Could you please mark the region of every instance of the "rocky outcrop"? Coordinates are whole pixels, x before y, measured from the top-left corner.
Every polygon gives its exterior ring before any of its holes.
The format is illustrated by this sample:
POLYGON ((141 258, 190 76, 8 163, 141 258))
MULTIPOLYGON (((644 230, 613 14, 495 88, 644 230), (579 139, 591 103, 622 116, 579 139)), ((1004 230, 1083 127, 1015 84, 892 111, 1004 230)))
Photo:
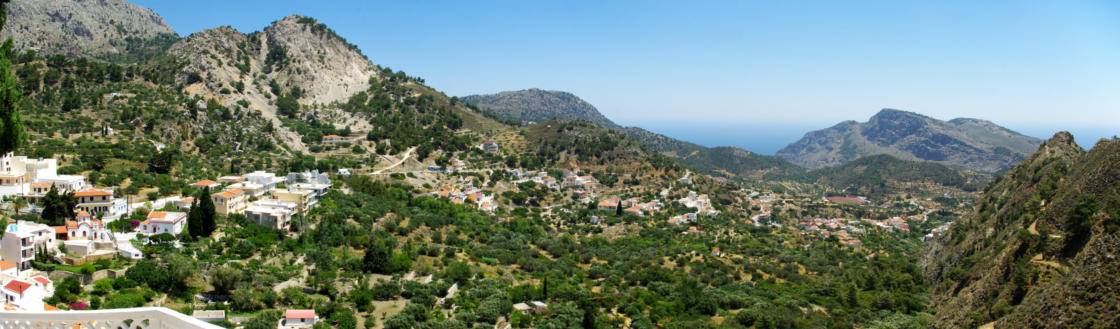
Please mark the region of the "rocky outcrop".
POLYGON ((778 151, 776 155, 804 167, 813 168, 837 165, 869 155, 886 154, 905 160, 915 160, 930 161, 987 172, 996 172, 1009 168, 1027 157, 1040 143, 1039 139, 1022 135, 984 120, 965 118, 954 119, 946 122, 915 113, 885 108, 865 123, 846 121, 829 128, 808 133, 800 140, 778 151))
POLYGON ((178 38, 175 33, 158 14, 148 9, 119 0, 17 0, 10 3, 8 20, 0 37, 12 37, 16 51, 31 50, 47 55, 60 54, 72 57, 84 56, 105 59, 129 59, 128 53, 152 46, 166 45, 178 38))

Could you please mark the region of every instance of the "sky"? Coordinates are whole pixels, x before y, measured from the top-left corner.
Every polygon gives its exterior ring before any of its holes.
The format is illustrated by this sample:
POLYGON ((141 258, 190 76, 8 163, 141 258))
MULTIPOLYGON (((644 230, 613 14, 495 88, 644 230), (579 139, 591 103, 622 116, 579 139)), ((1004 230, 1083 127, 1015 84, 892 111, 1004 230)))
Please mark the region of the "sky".
MULTIPOLYGON (((569 91, 595 105, 605 115, 620 124, 702 131, 711 125, 752 130, 780 127, 827 127, 844 120, 864 121, 883 108, 903 109, 946 120, 958 117, 982 118, 1043 139, 1062 129, 1091 132, 1084 140, 1120 134, 1120 1, 465 1, 210 1, 132 0, 159 13, 180 36, 227 24, 243 32, 257 31, 290 13, 314 17, 360 48, 374 63, 424 78, 430 86, 454 96, 533 88, 569 91)), ((743 144, 736 138, 754 138, 728 132, 726 144, 743 144)))

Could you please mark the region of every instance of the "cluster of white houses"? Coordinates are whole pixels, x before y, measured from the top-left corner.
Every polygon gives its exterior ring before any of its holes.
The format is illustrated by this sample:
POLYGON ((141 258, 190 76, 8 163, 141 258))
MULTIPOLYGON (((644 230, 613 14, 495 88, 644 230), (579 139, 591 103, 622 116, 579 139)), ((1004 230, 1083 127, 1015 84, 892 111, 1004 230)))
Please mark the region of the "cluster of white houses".
POLYGON ((92 213, 101 213, 110 218, 116 218, 127 211, 127 204, 125 200, 114 198, 112 191, 95 189, 87 185, 85 178, 79 175, 57 175, 58 164, 57 159, 31 159, 25 156, 16 156, 10 152, 0 157, 0 197, 25 199, 30 203, 36 203, 42 200, 52 187, 57 189, 59 193, 73 192, 78 201, 77 210, 92 213))
MULTIPOLYGON (((58 227, 33 222, 0 219, 0 226, 3 230, 0 240, 0 303, 4 310, 20 310, 39 311, 52 308, 41 301, 54 293, 51 281, 32 268, 35 255, 42 253, 57 254, 66 249, 67 256, 81 258, 120 255, 133 259, 143 258, 142 253, 132 243, 133 234, 120 234, 120 238, 107 228, 107 223, 118 218, 129 210, 125 200, 115 198, 112 192, 88 187, 83 176, 57 175, 57 159, 30 159, 10 153, 0 158, 0 196, 11 198, 26 198, 31 203, 37 203, 54 186, 60 193, 73 192, 78 201, 75 218, 58 227), (105 218, 99 218, 92 214, 100 214, 105 218)), ((218 192, 210 194, 217 212, 222 215, 241 214, 261 224, 285 230, 294 216, 305 213, 331 186, 329 175, 315 171, 289 174, 285 177, 262 171, 258 171, 242 176, 221 177, 218 181, 203 180, 191 185, 211 188, 218 192)), ((136 229, 136 233, 146 235, 168 234, 180 235, 186 226, 187 213, 177 211, 151 211, 136 229)), ((190 197, 174 201, 179 208, 188 208, 194 203, 190 197)))

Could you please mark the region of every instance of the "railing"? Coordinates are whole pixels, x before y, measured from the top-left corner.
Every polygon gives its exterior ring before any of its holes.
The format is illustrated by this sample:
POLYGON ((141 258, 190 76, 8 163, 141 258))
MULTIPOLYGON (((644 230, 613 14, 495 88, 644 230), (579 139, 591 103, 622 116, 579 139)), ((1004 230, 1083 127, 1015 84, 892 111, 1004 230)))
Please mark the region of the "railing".
POLYGON ((76 328, 89 329, 220 329, 222 328, 169 309, 160 307, 134 308, 86 311, 7 312, 0 310, 0 329, 72 329, 76 328))

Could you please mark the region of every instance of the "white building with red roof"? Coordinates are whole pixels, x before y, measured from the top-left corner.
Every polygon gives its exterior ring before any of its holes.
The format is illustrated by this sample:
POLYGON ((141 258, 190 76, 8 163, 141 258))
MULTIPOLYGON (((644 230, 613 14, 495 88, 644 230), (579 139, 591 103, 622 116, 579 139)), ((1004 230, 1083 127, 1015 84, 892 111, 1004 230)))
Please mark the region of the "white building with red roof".
POLYGON ((187 218, 187 214, 182 212, 168 212, 156 211, 148 214, 147 219, 140 224, 139 233, 153 235, 165 233, 178 236, 182 232, 186 224, 187 218))
POLYGON ((45 298, 44 289, 30 282, 18 279, 9 279, 0 286, 0 293, 4 302, 27 311, 40 311, 44 310, 44 306, 43 299, 45 298))
POLYGON ((113 195, 112 191, 89 188, 81 191, 75 192, 74 195, 78 200, 78 204, 76 208, 79 211, 85 211, 92 214, 103 213, 107 216, 114 217, 121 215, 127 211, 127 202, 122 199, 116 199, 113 195))
POLYGON ((79 211, 76 216, 76 220, 69 220, 65 222, 66 236, 66 240, 86 240, 105 241, 110 240, 109 233, 100 220, 91 216, 89 212, 85 211, 79 211))
POLYGON ((318 317, 313 309, 294 309, 286 311, 284 317, 280 320, 278 328, 283 329, 299 329, 312 328, 319 318, 318 317))

